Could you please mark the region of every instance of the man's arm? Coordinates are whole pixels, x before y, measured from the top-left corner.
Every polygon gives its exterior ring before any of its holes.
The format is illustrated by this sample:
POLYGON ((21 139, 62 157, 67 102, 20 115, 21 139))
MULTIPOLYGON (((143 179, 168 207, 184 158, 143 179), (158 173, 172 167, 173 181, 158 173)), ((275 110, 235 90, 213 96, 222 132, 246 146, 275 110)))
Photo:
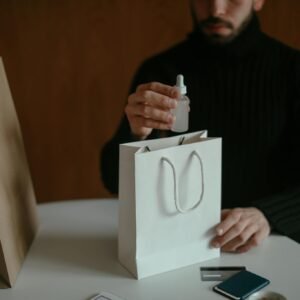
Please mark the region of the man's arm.
POLYGON ((280 192, 261 199, 254 200, 251 208, 240 208, 222 211, 222 220, 216 229, 216 237, 212 240, 212 245, 219 247, 224 251, 244 252, 261 243, 269 234, 271 229, 277 232, 300 242, 300 55, 298 51, 296 54, 296 60, 293 64, 294 70, 291 74, 291 95, 287 102, 291 103, 290 108, 290 115, 287 119, 287 125, 283 140, 276 153, 274 163, 274 172, 280 172, 280 192))
POLYGON ((103 148, 100 157, 100 168, 103 182, 105 186, 111 193, 118 194, 118 178, 119 156, 119 145, 123 143, 150 138, 157 138, 159 134, 157 130, 167 130, 171 128, 175 120, 171 110, 175 108, 177 104, 176 100, 179 96, 179 92, 175 87, 157 82, 152 81, 160 77, 161 73, 153 67, 153 64, 145 62, 140 68, 134 78, 127 101, 125 108, 125 114, 114 136, 103 148))
POLYGON ((287 128, 285 132, 285 137, 281 146, 279 149, 274 165, 281 165, 281 168, 274 168, 275 172, 280 172, 280 183, 283 187, 280 192, 275 195, 272 195, 254 203, 265 215, 271 224, 273 229, 280 233, 288 236, 299 242, 300 242, 300 51, 295 51, 295 59, 292 64, 290 84, 290 94, 287 103, 289 103, 289 110, 290 114, 287 118, 287 128))

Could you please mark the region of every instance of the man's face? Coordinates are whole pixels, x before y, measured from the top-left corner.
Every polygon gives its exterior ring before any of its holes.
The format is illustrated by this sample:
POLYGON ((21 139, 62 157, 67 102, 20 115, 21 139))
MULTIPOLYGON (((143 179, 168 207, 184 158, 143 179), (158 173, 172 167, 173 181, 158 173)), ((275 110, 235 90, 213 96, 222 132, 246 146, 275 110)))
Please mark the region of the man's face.
POLYGON ((224 44, 233 40, 246 26, 250 20, 254 11, 260 10, 265 0, 194 0, 192 1, 194 13, 201 30, 210 42, 218 44, 224 44))

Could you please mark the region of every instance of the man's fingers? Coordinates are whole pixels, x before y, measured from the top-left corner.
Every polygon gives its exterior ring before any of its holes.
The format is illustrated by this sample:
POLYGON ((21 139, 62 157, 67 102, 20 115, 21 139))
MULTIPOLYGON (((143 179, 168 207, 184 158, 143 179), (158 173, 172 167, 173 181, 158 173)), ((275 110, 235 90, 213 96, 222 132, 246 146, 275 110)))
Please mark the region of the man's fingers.
POLYGON ((255 225, 251 225, 249 226, 248 226, 238 235, 234 238, 228 242, 222 247, 222 251, 229 252, 236 251, 236 249, 246 244, 254 233, 255 233, 257 229, 255 225))
POLYGON ((158 121, 169 124, 173 124, 173 123, 175 119, 173 115, 170 111, 167 111, 148 106, 143 105, 131 106, 130 105, 126 107, 126 113, 129 115, 142 117, 146 119, 151 119, 155 121, 158 121))
POLYGON ((177 104, 177 100, 174 98, 170 98, 170 97, 153 91, 147 90, 143 91, 139 91, 134 94, 130 95, 128 99, 128 104, 131 105, 138 105, 142 104, 148 106, 159 107, 163 109, 173 109, 175 108, 177 104))
POLYGON ((230 209, 223 209, 221 212, 221 220, 224 220, 230 212, 230 209))
POLYGON ((226 213, 226 211, 222 214, 224 214, 224 218, 221 222, 216 228, 217 235, 220 236, 227 232, 229 229, 237 223, 238 223, 241 217, 241 211, 238 209, 232 209, 234 210, 230 210, 230 212, 226 213))
POLYGON ((128 98, 128 102, 125 108, 125 112, 130 124, 131 131, 134 135, 144 139, 151 133, 152 129, 169 130, 172 128, 175 118, 171 110, 177 107, 177 99, 179 96, 179 92, 176 88, 156 82, 151 83, 143 84, 138 87, 135 93, 131 94, 128 98))
POLYGON ((161 82, 151 82, 149 83, 142 84, 138 86, 136 92, 140 92, 149 90, 157 93, 162 94, 171 98, 177 98, 181 95, 176 87, 160 83, 161 82))
POLYGON ((248 241, 245 245, 242 246, 237 248, 235 252, 242 253, 246 252, 262 243, 262 242, 269 234, 269 229, 266 227, 263 228, 263 229, 255 233, 248 241))
POLYGON ((219 236, 218 236, 213 240, 212 245, 218 248, 222 247, 228 243, 229 242, 237 238, 243 232, 247 225, 246 223, 242 222, 238 222, 231 226, 229 230, 226 231, 223 235, 219 236))

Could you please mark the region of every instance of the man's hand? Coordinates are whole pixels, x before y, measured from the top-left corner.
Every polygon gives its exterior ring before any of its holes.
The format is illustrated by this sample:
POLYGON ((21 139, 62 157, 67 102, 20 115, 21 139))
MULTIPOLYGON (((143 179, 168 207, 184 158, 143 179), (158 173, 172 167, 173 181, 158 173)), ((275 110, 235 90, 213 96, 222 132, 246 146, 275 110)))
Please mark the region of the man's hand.
POLYGON ((171 110, 175 108, 177 104, 176 98, 177 100, 180 95, 178 90, 174 87, 156 82, 144 84, 138 86, 136 92, 129 96, 127 105, 125 108, 125 112, 129 121, 132 133, 134 135, 144 140, 152 131, 152 129, 156 129, 167 130, 171 128, 175 120, 171 110))
POLYGON ((259 245, 271 232, 270 225, 262 212, 256 208, 237 208, 233 209, 228 209, 222 210, 222 221, 216 228, 217 235, 212 241, 212 247, 221 248, 222 251, 229 252, 236 252, 241 253, 249 251, 250 249, 259 245))

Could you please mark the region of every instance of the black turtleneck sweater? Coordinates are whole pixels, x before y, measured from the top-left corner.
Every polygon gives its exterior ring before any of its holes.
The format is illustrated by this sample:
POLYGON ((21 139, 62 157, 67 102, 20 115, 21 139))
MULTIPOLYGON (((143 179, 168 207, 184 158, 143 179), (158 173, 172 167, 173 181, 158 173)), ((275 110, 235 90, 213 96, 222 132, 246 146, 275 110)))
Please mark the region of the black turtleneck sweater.
MULTIPOLYGON (((273 229, 300 242, 300 52, 284 45, 261 32, 256 15, 244 31, 232 43, 222 46, 215 46, 207 43, 199 31, 192 32, 186 40, 172 48, 144 62, 135 76, 131 89, 132 93, 139 84, 154 81, 175 85, 176 74, 183 74, 191 103, 189 127, 190 132, 207 129, 209 136, 223 138, 222 168, 222 207, 226 208, 255 206, 264 212, 273 229)), ((101 170, 104 184, 113 194, 118 192, 118 155, 119 144, 132 141, 128 120, 124 117, 114 137, 105 146, 102 151, 101 170)), ((154 130, 149 138, 159 137, 159 132, 154 130)))

